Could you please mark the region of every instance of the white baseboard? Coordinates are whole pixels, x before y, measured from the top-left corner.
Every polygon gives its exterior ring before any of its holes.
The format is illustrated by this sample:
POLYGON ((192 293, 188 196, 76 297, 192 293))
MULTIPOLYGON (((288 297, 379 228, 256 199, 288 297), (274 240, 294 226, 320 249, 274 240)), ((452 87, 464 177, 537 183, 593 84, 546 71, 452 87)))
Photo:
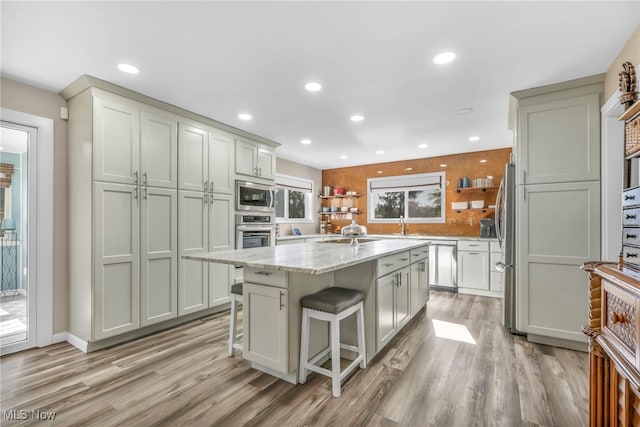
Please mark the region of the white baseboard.
POLYGON ((63 342, 67 342, 85 353, 87 352, 88 347, 88 343, 68 332, 58 333, 53 335, 52 344, 63 342))
POLYGON ((462 288, 458 287, 458 293, 463 294, 465 294, 483 296, 498 298, 502 298, 503 296, 502 292, 498 291, 483 290, 479 289, 469 288, 462 288))

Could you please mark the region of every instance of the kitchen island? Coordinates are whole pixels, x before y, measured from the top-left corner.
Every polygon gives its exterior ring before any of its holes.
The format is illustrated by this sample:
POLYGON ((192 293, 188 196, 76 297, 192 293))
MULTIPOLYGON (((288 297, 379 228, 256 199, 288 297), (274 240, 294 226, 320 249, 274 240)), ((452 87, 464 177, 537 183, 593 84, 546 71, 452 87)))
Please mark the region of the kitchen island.
MULTIPOLYGON (((254 368, 296 384, 299 357, 301 316, 300 298, 328 287, 337 286, 359 290, 365 293, 364 308, 367 360, 371 360, 424 305, 428 297, 428 242, 416 240, 386 240, 382 239, 363 243, 355 247, 345 244, 322 242, 304 243, 281 246, 221 251, 189 255, 183 258, 204 261, 244 266, 243 306, 243 357, 251 361, 254 368)), ((320 351, 328 342, 328 330, 325 323, 311 321, 310 355, 320 351)), ((343 342, 355 344, 356 336, 355 318, 348 318, 341 323, 341 337, 343 342)), ((343 353, 343 357, 350 357, 349 353, 343 353)))

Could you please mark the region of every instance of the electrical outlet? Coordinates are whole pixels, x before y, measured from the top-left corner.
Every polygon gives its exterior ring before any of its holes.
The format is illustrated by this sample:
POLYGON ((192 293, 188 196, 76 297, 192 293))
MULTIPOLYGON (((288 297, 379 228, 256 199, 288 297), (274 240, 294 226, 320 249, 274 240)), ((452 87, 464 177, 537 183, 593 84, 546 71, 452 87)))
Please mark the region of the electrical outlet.
POLYGON ((457 219, 450 219, 450 222, 449 220, 450 225, 456 225, 457 223, 457 219))

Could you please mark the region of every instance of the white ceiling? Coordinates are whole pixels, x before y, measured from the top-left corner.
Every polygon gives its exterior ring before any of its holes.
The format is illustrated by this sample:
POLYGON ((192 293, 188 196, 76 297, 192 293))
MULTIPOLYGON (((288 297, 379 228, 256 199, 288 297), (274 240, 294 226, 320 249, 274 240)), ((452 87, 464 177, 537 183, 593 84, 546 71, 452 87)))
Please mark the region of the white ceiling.
POLYGON ((509 92, 605 72, 640 22, 640 1, 505 2, 336 2, 82 2, 1 2, 1 73, 6 77, 57 92, 86 73, 281 143, 278 153, 281 157, 323 169, 344 166, 425 157, 511 146, 513 136, 507 128, 509 92), (447 49, 458 53, 455 62, 442 66, 433 65, 432 57, 447 49), (123 61, 140 67, 139 75, 125 75, 115 67, 123 61), (319 93, 305 92, 304 83, 314 80, 324 85, 319 93), (251 112, 253 120, 245 123, 237 118, 238 112, 251 112), (462 116, 455 113, 462 107, 473 107, 474 113, 462 116), (348 119, 357 112, 366 118, 357 124, 348 119), (310 146, 299 144, 304 137, 313 140, 310 146), (467 141, 473 134, 482 138, 476 142, 467 141), (416 148, 421 142, 430 145, 425 149, 416 148))

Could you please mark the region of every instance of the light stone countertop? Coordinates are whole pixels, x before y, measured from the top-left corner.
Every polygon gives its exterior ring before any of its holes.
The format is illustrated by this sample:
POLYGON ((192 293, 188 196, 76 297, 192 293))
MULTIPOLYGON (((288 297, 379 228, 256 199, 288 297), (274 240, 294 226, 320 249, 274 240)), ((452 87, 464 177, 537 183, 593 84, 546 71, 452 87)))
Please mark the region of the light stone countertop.
POLYGON ((183 259, 188 259, 286 271, 310 274, 321 274, 341 269, 345 267, 376 259, 388 255, 424 246, 429 243, 418 240, 410 239, 390 239, 363 243, 354 248, 346 244, 326 243, 318 242, 303 244, 276 246, 247 249, 229 250, 189 255, 185 255, 183 259))
MULTIPOLYGON (((407 239, 430 240, 466 240, 489 241, 497 241, 497 238, 487 238, 464 236, 454 236, 432 235, 410 234, 403 236, 396 234, 369 234, 366 236, 371 238, 392 239, 407 239)), ((278 241, 283 241, 296 240, 308 238, 323 238, 326 240, 342 238, 340 234, 325 234, 315 233, 313 234, 304 234, 300 236, 294 235, 279 236, 275 239, 278 241)))

